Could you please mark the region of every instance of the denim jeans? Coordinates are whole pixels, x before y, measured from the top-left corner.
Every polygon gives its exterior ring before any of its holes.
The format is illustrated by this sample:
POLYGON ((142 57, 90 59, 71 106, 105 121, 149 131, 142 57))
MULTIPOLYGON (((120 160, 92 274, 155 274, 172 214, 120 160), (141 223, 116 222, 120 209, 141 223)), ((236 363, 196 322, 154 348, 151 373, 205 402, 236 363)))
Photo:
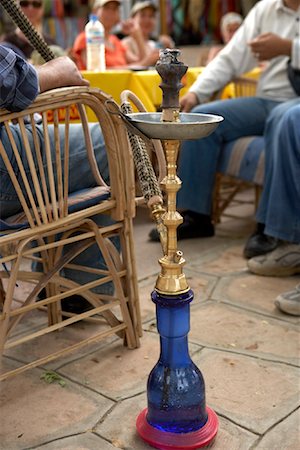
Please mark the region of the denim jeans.
MULTIPOLYGON (((69 144, 70 158, 69 181, 69 193, 75 192, 85 188, 96 186, 89 164, 84 143, 83 131, 81 125, 72 124, 70 128, 69 144)), ((21 206, 5 166, 0 156, 0 217, 3 219, 21 211, 21 206)), ((108 182, 109 176, 108 163, 105 148, 104 140, 98 123, 90 125, 90 131, 95 151, 95 157, 104 181, 108 182)), ((106 267, 97 245, 95 244, 75 258, 71 263, 82 265, 87 265, 93 268, 102 269, 106 267)), ((83 284, 98 278, 97 275, 89 274, 77 270, 65 269, 63 275, 76 282, 83 284)), ((30 170, 26 164, 27 160, 25 150, 18 139, 19 133, 19 129, 18 125, 12 125, 11 129, 14 136, 19 143, 18 150, 26 170, 30 170)), ((111 219, 104 215, 98 215, 93 218, 98 225, 105 225, 113 223, 111 219)), ((112 284, 108 283, 93 289, 95 292, 108 294, 112 292, 112 284)), ((9 153, 10 145, 5 130, 2 127, 0 130, 2 143, 9 153)), ((55 156, 54 137, 53 126, 49 125, 50 144, 54 154, 55 156)), ((44 145, 42 127, 37 125, 39 139, 42 151, 44 145)), ((31 126, 26 126, 29 143, 33 141, 31 126)), ((64 133, 60 133, 61 139, 61 147, 62 153, 64 148, 64 133)), ((13 166, 15 159, 11 149, 11 162, 13 166)), ((118 243, 118 239, 114 238, 114 243, 118 243)), ((35 265, 34 269, 39 270, 35 265)), ((72 244, 67 248, 70 249, 72 244)))
POLYGON ((277 238, 296 243, 300 243, 300 98, 295 106, 291 107, 287 110, 282 111, 280 107, 276 108, 277 115, 271 114, 266 125, 266 165, 267 169, 265 173, 264 187, 257 214, 257 221, 265 224, 265 233, 277 238), (271 134, 268 130, 272 130, 271 134))
MULTIPOLYGON (((265 135, 267 145, 269 137, 276 126, 276 118, 273 122, 270 117, 279 118, 281 114, 295 103, 299 102, 299 98, 282 103, 271 100, 253 97, 217 101, 198 106, 193 109, 192 113, 210 113, 220 115, 225 119, 209 137, 192 141, 184 141, 181 147, 178 166, 178 174, 182 182, 182 187, 178 194, 178 208, 184 210, 188 209, 204 214, 211 215, 212 197, 218 160, 223 144, 241 137, 252 135, 265 135), (267 122, 271 125, 266 126, 267 122)), ((268 157, 266 163, 266 171, 268 171, 268 157)))

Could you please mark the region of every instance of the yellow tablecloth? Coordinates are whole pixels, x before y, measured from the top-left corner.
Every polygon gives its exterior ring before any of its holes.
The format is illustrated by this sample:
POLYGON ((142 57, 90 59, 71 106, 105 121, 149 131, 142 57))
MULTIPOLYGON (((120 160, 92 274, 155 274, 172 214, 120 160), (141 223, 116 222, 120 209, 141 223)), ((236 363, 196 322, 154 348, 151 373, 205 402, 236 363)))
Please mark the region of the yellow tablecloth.
MULTIPOLYGON (((162 101, 162 92, 159 86, 161 79, 156 70, 139 71, 121 70, 108 70, 104 72, 96 72, 82 71, 83 77, 89 80, 92 87, 97 87, 109 94, 112 95, 116 102, 120 104, 120 95, 123 90, 128 89, 135 93, 142 102, 147 110, 153 112, 159 107, 162 101)), ((184 86, 180 92, 180 96, 184 95, 188 89, 195 80, 203 68, 189 68, 182 81, 184 86)))

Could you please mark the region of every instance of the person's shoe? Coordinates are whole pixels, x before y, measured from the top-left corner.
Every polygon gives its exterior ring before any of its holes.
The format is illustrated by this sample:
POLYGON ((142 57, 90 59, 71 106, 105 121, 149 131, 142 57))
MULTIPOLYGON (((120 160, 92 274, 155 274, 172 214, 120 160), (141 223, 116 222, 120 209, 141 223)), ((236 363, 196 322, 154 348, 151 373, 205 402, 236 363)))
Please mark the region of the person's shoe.
POLYGON ((300 316, 300 284, 293 289, 293 290, 285 292, 281 294, 277 297, 275 301, 275 305, 283 312, 292 315, 296 316, 300 316))
POLYGON ((74 314, 80 314, 87 311, 92 309, 93 307, 86 299, 79 295, 73 295, 69 297, 61 300, 61 304, 62 312, 66 312, 74 314))
MULTIPOLYGON (((191 211, 180 212, 183 218, 183 223, 178 226, 177 231, 177 240, 189 239, 193 238, 208 237, 214 236, 214 227, 209 216, 201 214, 191 211)), ((149 240, 159 242, 159 234, 156 228, 155 228, 150 231, 149 236, 149 240)))
MULTIPOLYGON (((93 307, 85 298, 79 295, 73 295, 61 300, 61 304, 62 312, 66 312, 74 314, 80 314, 87 311, 92 309, 93 307)), ((46 293, 45 289, 42 289, 40 293, 38 295, 38 301, 46 299, 46 293)))
POLYGON ((263 255, 272 251, 277 247, 279 243, 278 239, 267 235, 263 232, 265 227, 264 224, 258 223, 254 232, 248 239, 244 248, 243 253, 244 256, 247 260, 256 256, 263 255))
POLYGON ((248 261, 248 267, 251 272, 258 275, 267 276, 289 276, 300 273, 300 244, 295 244, 281 243, 275 250, 264 255, 259 256, 252 258, 248 261))

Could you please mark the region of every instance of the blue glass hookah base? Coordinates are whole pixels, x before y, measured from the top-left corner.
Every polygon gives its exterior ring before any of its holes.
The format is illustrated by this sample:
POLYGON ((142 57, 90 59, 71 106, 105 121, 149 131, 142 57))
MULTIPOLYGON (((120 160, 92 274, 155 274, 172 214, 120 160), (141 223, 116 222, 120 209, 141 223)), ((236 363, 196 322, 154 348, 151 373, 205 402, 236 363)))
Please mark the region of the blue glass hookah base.
POLYGON ((161 354, 158 362, 149 375, 147 388, 148 398, 148 407, 147 420, 150 425, 162 431, 176 433, 188 433, 198 430, 204 426, 208 418, 206 409, 204 380, 200 371, 189 356, 187 335, 190 327, 190 314, 189 305, 193 298, 193 293, 190 289, 186 294, 175 296, 166 296, 158 294, 155 290, 152 294, 152 300, 156 303, 157 313, 157 326, 160 334, 161 348, 161 354))

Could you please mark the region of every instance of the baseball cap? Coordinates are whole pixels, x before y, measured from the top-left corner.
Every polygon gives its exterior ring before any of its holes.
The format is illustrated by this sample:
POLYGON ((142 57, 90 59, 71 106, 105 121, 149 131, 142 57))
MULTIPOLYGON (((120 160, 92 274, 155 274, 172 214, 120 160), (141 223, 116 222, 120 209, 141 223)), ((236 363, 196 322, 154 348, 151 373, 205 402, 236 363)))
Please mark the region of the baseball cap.
POLYGON ((155 3, 151 1, 140 1, 136 3, 135 3, 131 10, 130 15, 132 17, 139 11, 140 11, 147 8, 151 8, 155 11, 157 11, 157 7, 155 3))
POLYGON ((101 7, 110 2, 115 1, 120 4, 122 3, 122 0, 95 0, 93 7, 94 9, 97 8, 101 7))
POLYGON ((235 23, 241 24, 243 21, 243 19, 241 15, 237 13, 233 12, 228 12, 230 13, 226 13, 221 19, 220 24, 221 31, 222 29, 223 33, 227 26, 232 24, 235 23))

